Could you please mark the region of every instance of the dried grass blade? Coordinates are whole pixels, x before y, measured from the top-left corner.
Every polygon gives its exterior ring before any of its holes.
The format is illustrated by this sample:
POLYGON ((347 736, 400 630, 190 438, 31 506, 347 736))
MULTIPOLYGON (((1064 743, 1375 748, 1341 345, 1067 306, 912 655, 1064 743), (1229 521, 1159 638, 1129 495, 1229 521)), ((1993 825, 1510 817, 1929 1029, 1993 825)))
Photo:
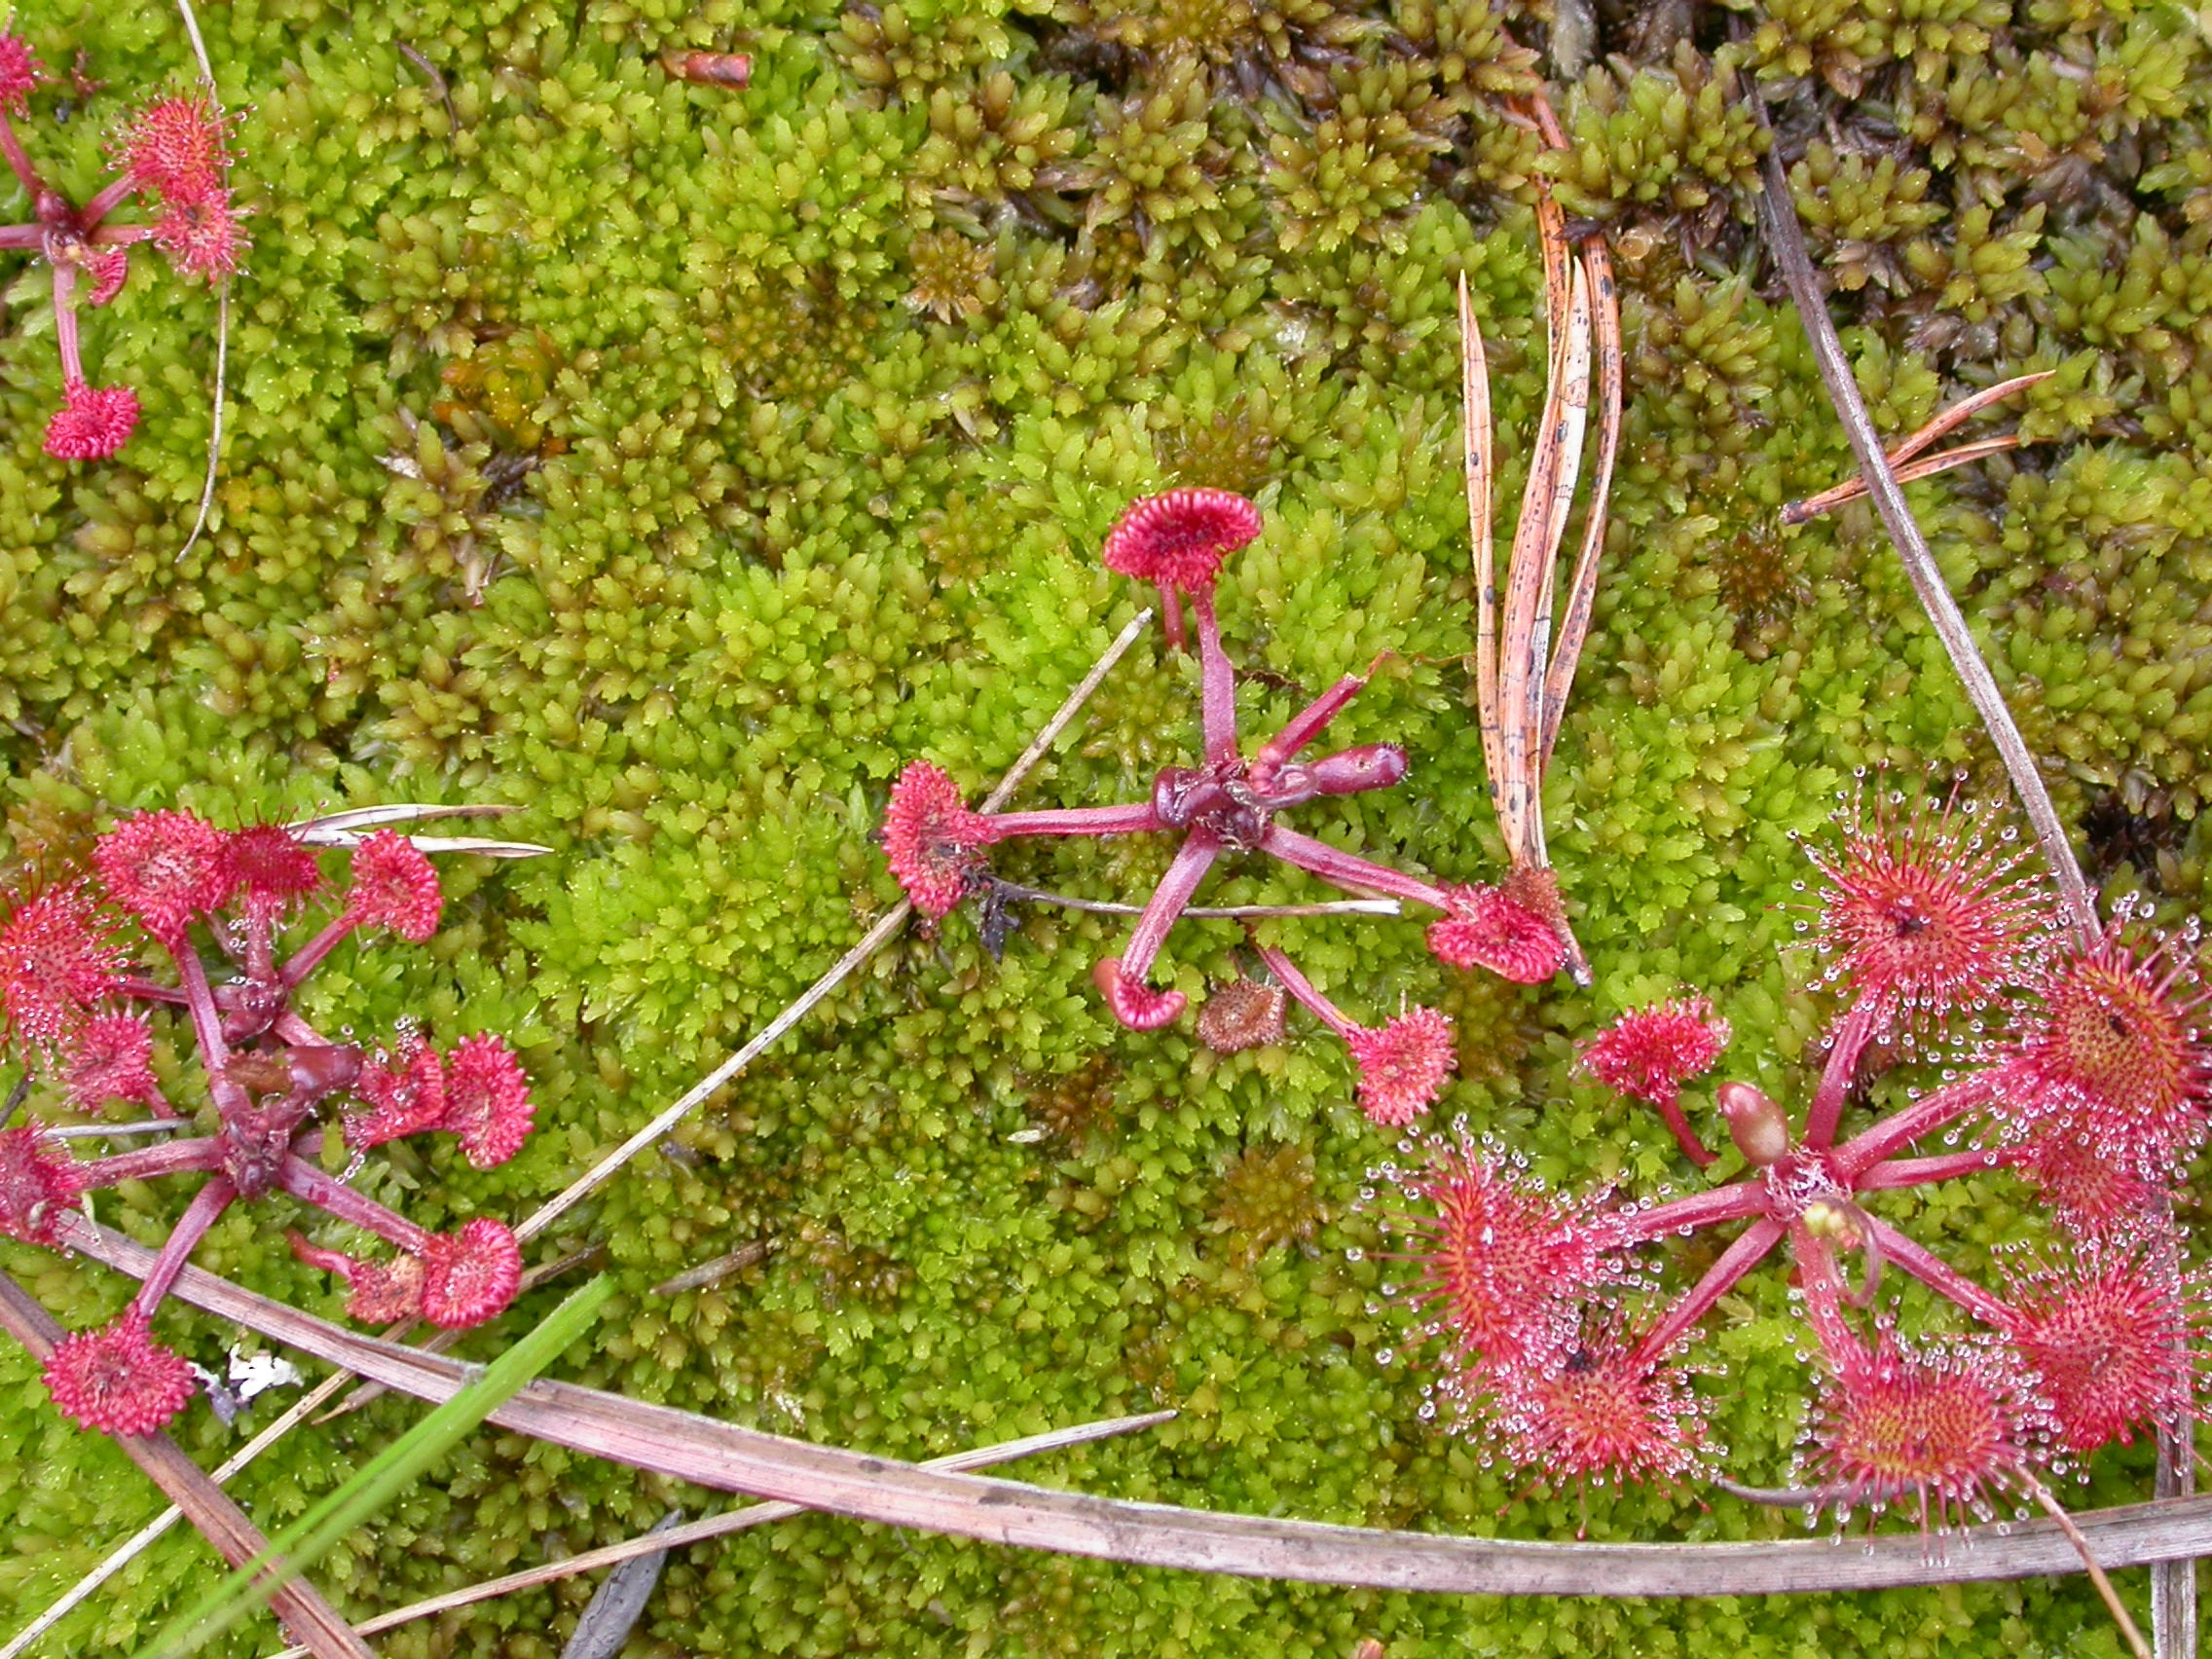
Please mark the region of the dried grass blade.
MULTIPOLYGON (((226 1562, 236 1568, 264 1556, 270 1544, 234 1501, 165 1433, 111 1437, 190 1520, 226 1562)), ((311 1583, 296 1579, 276 1591, 272 1599, 289 1632, 307 1639, 302 1650, 324 1659, 368 1659, 372 1651, 311 1583)), ((43 1364, 65 1333, 45 1308, 11 1278, 0 1273, 0 1325, 43 1364)))
MULTIPOLYGON (((1569 260, 1560 267, 1566 287, 1547 297, 1547 309, 1567 320, 1563 352, 1549 363, 1547 392, 1509 557, 1499 667, 1502 767, 1493 787, 1507 849, 1515 865, 1541 867, 1545 863, 1537 781, 1545 669, 1550 655, 1549 615, 1553 574, 1586 423, 1590 359, 1587 288, 1579 267, 1569 260)), ((1554 270, 1547 252, 1547 276, 1554 270)))
POLYGON ((1463 272, 1457 283, 1458 317, 1462 344, 1462 431, 1463 464, 1477 599, 1477 626, 1475 679, 1479 729, 1494 804, 1503 773, 1497 662, 1498 597, 1494 564, 1493 520, 1494 449, 1487 357, 1463 272))
POLYGON ((2136 1659, 2152 1659, 2152 1655, 2131 1616, 2120 1599, 2102 1566, 2070 1515, 2045 1484, 2031 1475, 2023 1473, 2020 1477, 2032 1494, 2074 1545, 2093 1585, 2136 1659))
MULTIPOLYGON (((215 379, 212 392, 210 429, 203 488, 193 527, 174 558, 179 562, 189 553, 203 534, 210 514, 218 476, 226 410, 232 277, 226 273, 217 285, 217 327, 215 379)), ((224 107, 192 0, 178 0, 180 15, 196 59, 205 96, 218 119, 222 118, 224 107)))
MULTIPOLYGON (((726 1535, 806 1513, 804 1505, 769 1500, 643 1535, 455 1591, 366 1619, 355 1628, 367 1636, 444 1611, 530 1589, 558 1579, 726 1535)), ((1138 1416, 1099 1420, 926 1460, 916 1467, 950 1472, 978 1469, 1149 1428, 1175 1419, 1176 1411, 1161 1411, 1138 1416)), ((294 1648, 276 1653, 271 1659, 305 1659, 306 1649, 294 1648)))
POLYGON ((357 807, 292 821, 287 826, 300 839, 318 845, 347 845, 350 842, 321 839, 327 833, 347 833, 400 823, 458 817, 501 817, 520 809, 506 803, 469 803, 454 804, 404 802, 357 807))
MULTIPOLYGON (((844 1450, 806 1444, 571 1384, 536 1381, 491 1414, 495 1424, 580 1451, 725 1490, 775 1497, 832 1513, 1022 1547, 1234 1575, 1447 1593, 1627 1596, 1760 1594, 1879 1588, 2071 1573, 2082 1567, 2074 1548, 2051 1523, 1967 1529, 1946 1560, 1932 1561, 1918 1533, 1879 1537, 1848 1552, 1820 1539, 1736 1544, 1567 1544, 1399 1532, 1102 1498, 940 1471, 844 1450)), ((196 1306, 425 1399, 446 1399, 470 1379, 467 1367, 350 1333, 188 1267, 171 1293, 196 1306)), ((2107 1567, 2212 1553, 2212 1496, 2096 1512, 2073 1518, 2107 1567)), ((143 1274, 155 1252, 71 1215, 64 1233, 68 1245, 123 1271, 143 1274)))
POLYGON ((1581 544, 1545 683, 1538 777, 1547 769, 1588 633, 1607 526, 1607 513, 1623 421, 1625 378, 1618 292, 1610 256, 1601 238, 1593 236, 1582 243, 1581 256, 1591 296, 1591 328, 1600 393, 1600 430, 1597 462, 1581 544))
POLYGON ((1980 412, 2016 392, 2051 378, 2056 370, 2044 370, 2016 377, 1981 389, 1949 406, 1888 452, 1893 468, 1910 461, 1980 412))
MULTIPOLYGON (((561 1655, 561 1659, 612 1659, 624 1646, 658 1584, 670 1549, 664 1546, 640 1552, 616 1567, 593 1595, 561 1655)), ((647 1536, 665 1535, 683 1524, 682 1511, 671 1510, 647 1536)))
MULTIPOLYGON (((1895 465, 1895 475, 1899 485, 1914 482, 2020 446, 2018 434, 2008 434, 1972 442, 1936 455, 1895 465)), ((1866 495, 1868 490, 1863 476, 1856 476, 1817 495, 1785 504, 1779 516, 1784 527, 1796 526, 1866 495)))

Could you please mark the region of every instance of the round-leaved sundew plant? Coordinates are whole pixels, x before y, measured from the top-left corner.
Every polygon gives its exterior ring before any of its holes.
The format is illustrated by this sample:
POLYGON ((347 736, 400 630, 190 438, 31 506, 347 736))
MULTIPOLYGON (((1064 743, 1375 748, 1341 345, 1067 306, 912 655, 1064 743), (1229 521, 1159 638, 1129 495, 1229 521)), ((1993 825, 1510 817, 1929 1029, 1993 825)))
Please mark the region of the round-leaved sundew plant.
MULTIPOLYGON (((1429 1390, 1486 1449, 1561 1483, 1682 1478, 1719 1459, 1684 1353, 1714 1307, 1780 1245, 1794 1258, 1792 1301, 1809 1329, 1818 1363, 1789 1497, 1810 1507, 1907 1508, 1924 1529, 1989 1513, 1999 1494, 2040 1492, 2040 1471, 2077 1469, 2099 1448, 2154 1429, 2192 1409, 2193 1347, 2204 1329, 2205 1286, 2187 1266, 2169 1200, 2212 1107, 2212 1056, 2193 1025, 2206 999, 2193 970, 2196 933, 2151 939, 2127 908, 2087 940, 2062 934, 2056 898, 1972 802, 1904 805, 1894 792, 1866 810, 1863 792, 1836 846, 1811 852, 1821 879, 1819 921, 1806 925, 1841 1004, 1830 1020, 1822 1069, 1800 1117, 1749 1082, 1722 1082, 1712 1102, 1736 1152, 1733 1180, 1662 1202, 1545 1192, 1498 1147, 1458 1135, 1411 1138, 1377 1173, 1391 1189, 1398 1272, 1386 1293, 1411 1311, 1411 1345, 1441 1367, 1429 1390), (1870 1209, 1867 1197, 1963 1179, 2020 1179, 2047 1221, 2046 1237, 2003 1253, 1993 1290, 1870 1209), (1899 1050, 1942 1055, 1942 1082, 1844 1139, 1842 1117, 1870 1053, 1899 1050), (1737 1228, 1694 1284, 1662 1306, 1647 1249, 1705 1228, 1737 1228), (1965 1315, 1924 1335, 1903 1332, 1880 1282, 1894 1269, 1965 1315), (1939 1134, 1947 1150, 1916 1156, 1915 1145, 1939 1134)), ((1584 1047, 1581 1068, 1618 1093, 1658 1107, 1684 1154, 1701 1169, 1718 1161, 1690 1125, 1680 1088, 1718 1062, 1729 1033, 1708 999, 1692 996, 1627 1014, 1584 1047)))
POLYGON ((0 1035, 18 1060, 59 1088, 72 1107, 88 1112, 121 1101, 182 1125, 188 1113, 213 1129, 99 1160, 80 1161, 37 1124, 0 1129, 0 1233, 43 1246, 60 1244, 62 1213, 84 1193, 122 1182, 189 1174, 204 1177, 126 1311, 106 1327, 67 1337, 45 1369, 56 1407, 82 1425, 120 1434, 147 1433, 173 1419, 193 1392, 190 1366, 152 1338, 151 1318, 199 1241, 230 1204, 282 1192, 395 1247, 391 1261, 358 1258, 287 1234, 297 1255, 348 1281, 350 1313, 371 1323, 420 1317, 449 1329, 476 1325, 500 1312, 518 1292, 520 1246, 503 1222, 478 1216, 452 1233, 430 1233, 325 1172, 316 1161, 332 1106, 347 1147, 355 1154, 404 1135, 446 1131, 479 1169, 511 1158, 533 1126, 528 1079, 503 1039, 488 1033, 465 1037, 444 1057, 411 1033, 377 1053, 324 1037, 294 1009, 300 985, 344 939, 364 931, 421 944, 437 930, 443 901, 436 871, 408 838, 387 830, 358 841, 335 914, 284 957, 281 936, 329 891, 316 851, 279 825, 226 831, 189 812, 169 809, 126 818, 94 844, 92 874, 21 899, 0 920, 0 1035), (172 1102, 155 1074, 152 1010, 181 1012, 197 1050, 201 1079, 190 1098, 172 1102), (175 976, 155 977, 142 958, 166 960, 175 976))
MULTIPOLYGON (((1182 991, 1153 989, 1147 978, 1168 933, 1219 860, 1246 852, 1271 856, 1356 896, 1382 895, 1442 911, 1426 935, 1432 953, 1456 968, 1482 966, 1523 982, 1548 978, 1564 960, 1554 922, 1496 887, 1438 886, 1286 828, 1278 816, 1314 799, 1388 788, 1403 780, 1410 764, 1402 747, 1386 743, 1356 746, 1306 760, 1298 758, 1367 682, 1349 675, 1325 691, 1247 757, 1241 750, 1235 704, 1235 671, 1224 647, 1212 595, 1222 563, 1261 533, 1260 509, 1241 496, 1215 489, 1179 489, 1132 502, 1106 536, 1102 559, 1111 571, 1160 585, 1171 640, 1181 640, 1183 601, 1195 614, 1200 671, 1202 765, 1163 767, 1146 800, 1125 804, 984 815, 967 807, 955 780, 930 761, 910 761, 893 785, 881 833, 890 867, 915 907, 932 919, 944 917, 967 897, 993 892, 983 850, 1024 836, 1101 836, 1162 831, 1181 834, 1182 846, 1144 907, 1121 955, 1100 960, 1092 976, 1116 1019, 1132 1030, 1155 1030, 1178 1018, 1187 1004, 1182 991)), ((1413 1006, 1378 1026, 1360 1025, 1338 1008, 1276 948, 1261 947, 1258 952, 1284 990, 1346 1043, 1359 1068, 1358 1099, 1372 1121, 1392 1127, 1412 1123, 1437 1098, 1456 1063, 1452 1021, 1438 1011, 1413 1006)))
POLYGON ((128 387, 92 385, 84 366, 79 308, 99 309, 113 300, 128 278, 130 247, 150 241, 185 276, 215 279, 233 273, 245 242, 228 182, 230 158, 228 123, 204 93, 165 96, 146 104, 126 121, 113 147, 119 173, 80 206, 34 166, 14 123, 27 114, 37 85, 50 78, 23 38, 0 31, 0 153, 28 197, 31 217, 24 223, 0 224, 0 248, 33 249, 51 268, 55 332, 61 362, 63 406, 48 421, 44 443, 49 455, 77 462, 111 457, 129 439, 139 418, 139 398, 128 387), (135 198, 153 214, 150 222, 117 223, 110 216, 135 198))

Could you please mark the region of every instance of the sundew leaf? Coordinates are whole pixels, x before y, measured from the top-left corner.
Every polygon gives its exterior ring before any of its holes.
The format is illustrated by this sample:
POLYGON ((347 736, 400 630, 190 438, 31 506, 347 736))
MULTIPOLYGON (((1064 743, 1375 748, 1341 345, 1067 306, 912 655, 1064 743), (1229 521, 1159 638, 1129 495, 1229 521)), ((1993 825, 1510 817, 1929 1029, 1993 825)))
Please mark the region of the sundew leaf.
POLYGON ((580 1287, 457 1395, 435 1410, 276 1539, 267 1551, 228 1576, 161 1632, 141 1653, 159 1659, 192 1652, 266 1605, 274 1591, 313 1566, 330 1548, 387 1505, 593 1325, 612 1289, 612 1281, 603 1274, 580 1287), (262 1577, 255 1576, 273 1561, 282 1564, 262 1577))

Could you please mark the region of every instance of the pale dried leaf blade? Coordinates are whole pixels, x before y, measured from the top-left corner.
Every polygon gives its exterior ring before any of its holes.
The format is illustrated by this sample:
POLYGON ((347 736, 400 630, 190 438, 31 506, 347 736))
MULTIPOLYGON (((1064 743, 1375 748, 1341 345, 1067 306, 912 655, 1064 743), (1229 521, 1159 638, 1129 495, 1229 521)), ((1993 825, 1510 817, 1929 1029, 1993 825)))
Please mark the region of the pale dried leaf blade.
POLYGON ((435 803, 402 802, 357 807, 293 821, 285 827, 309 841, 321 831, 350 831, 400 823, 457 817, 492 817, 508 815, 520 809, 507 803, 435 803))
MULTIPOLYGON (((1895 477, 1899 485, 1918 481, 2018 447, 2021 441, 2016 434, 2007 434, 1962 445, 1935 456, 1916 459, 1895 468, 1895 477)), ((1869 493, 1863 476, 1854 476, 1815 496, 1788 503, 1781 509, 1780 522, 1784 527, 1795 527, 1869 493)))
POLYGON ((1887 453, 1893 467, 1902 465, 1988 407, 2015 393, 2050 378, 2056 370, 2044 370, 2012 378, 1977 391, 1949 406, 1887 453))
POLYGON ((1462 452, 1477 608, 1475 678, 1479 727, 1487 771, 1494 796, 1502 767, 1497 652, 1498 602, 1493 532, 1493 434, 1487 358, 1479 325, 1473 312, 1464 272, 1457 282, 1457 306, 1462 347, 1462 452))
MULTIPOLYGON (((538 1380, 492 1414, 495 1424, 570 1448, 722 1490, 754 1493, 854 1518, 1063 1553, 1243 1576, 1448 1593, 1627 1596, 1763 1594, 1989 1580, 2081 1570, 2076 1550, 2049 1522, 1966 1530, 1942 1562, 1930 1561, 1918 1533, 1875 1537, 1847 1552, 1822 1539, 1681 1545, 1549 1543, 1389 1531, 1087 1496, 995 1479, 943 1473, 891 1459, 799 1442, 579 1386, 538 1380)), ((424 1399, 446 1399, 467 1382, 472 1368, 350 1333, 188 1267, 172 1291, 181 1300, 424 1399)), ((2212 1497, 2103 1511, 2074 1518, 2103 1563, 2116 1567, 2212 1552, 2212 1497)), ((155 1252, 70 1215, 64 1242, 106 1264, 142 1276, 155 1252)))
POLYGON ((1581 246, 1592 298, 1592 333, 1600 393, 1599 450, 1584 533, 1555 650, 1546 675, 1539 779, 1548 768, 1590 625, 1608 522, 1609 499, 1623 423, 1625 380, 1618 291, 1611 261, 1601 237, 1592 236, 1581 246))

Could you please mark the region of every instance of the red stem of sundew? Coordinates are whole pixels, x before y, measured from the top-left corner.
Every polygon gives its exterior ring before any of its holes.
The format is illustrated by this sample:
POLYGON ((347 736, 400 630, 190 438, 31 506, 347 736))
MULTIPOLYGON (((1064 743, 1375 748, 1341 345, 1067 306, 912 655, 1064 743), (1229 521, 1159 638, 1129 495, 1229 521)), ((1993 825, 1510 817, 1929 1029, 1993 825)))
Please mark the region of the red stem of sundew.
POLYGON ((220 1092, 226 1086, 221 1074, 229 1059, 229 1048, 222 1034, 222 1017, 202 963, 186 938, 169 946, 170 953, 177 964, 185 1005, 192 1019, 203 1061, 219 1105, 227 1107, 231 1104, 220 1092))
POLYGON ((1939 1088, 1897 1112, 1836 1149, 1833 1161, 1846 1181, 1856 1186, 1862 1174, 1925 1136, 1947 1125, 1984 1102, 1993 1090, 1993 1082, 1988 1072, 1976 1072, 1939 1088))
POLYGON ((1763 1216, 1742 1234, 1694 1286, 1682 1295, 1639 1343, 1633 1361, 1639 1369, 1656 1364, 1685 1332, 1772 1250, 1788 1232, 1783 1223, 1763 1216))
POLYGON ((74 293, 77 273, 75 265, 65 262, 51 262, 55 335, 66 386, 84 384, 86 380, 83 368, 80 337, 74 293))
POLYGON ((35 202, 44 187, 43 183, 24 151, 9 118, 4 111, 0 111, 0 151, 31 199, 35 202))
POLYGON ((297 988, 304 980, 358 924, 349 911, 342 911, 302 947, 280 972, 280 982, 287 991, 297 988))
POLYGON ((1824 1353, 1833 1360, 1844 1354, 1863 1348, 1839 1311, 1839 1304, 1847 1293, 1826 1240, 1814 1235, 1800 1222, 1789 1229, 1792 1252, 1796 1258, 1806 1315, 1824 1353))
POLYGON ((1150 801, 1087 808, 1040 809, 981 817, 980 838, 985 845, 1025 836, 1102 836, 1158 830, 1163 828, 1150 801))
POLYGON ((1180 595, 1178 591, 1166 583, 1157 583, 1157 589, 1160 600, 1163 634, 1170 650, 1178 651, 1185 648, 1187 640, 1180 595))
POLYGON ((1822 1079, 1807 1117, 1802 1145, 1809 1151, 1825 1152, 1832 1147, 1843 1105, 1861 1056, 1880 1026, 1882 1008, 1878 999, 1863 996, 1845 1017, 1836 1034, 1822 1079))
POLYGON ((138 182, 127 171, 96 193, 79 212, 80 227, 89 230, 97 227, 113 209, 134 193, 138 182))
POLYGON ((1770 1201, 1763 1182, 1755 1179, 1742 1181, 1617 1217, 1625 1244, 1638 1244, 1688 1230, 1762 1215, 1770 1201))
POLYGON ((1853 1179, 1853 1191, 1863 1192, 1907 1188, 1985 1173, 1988 1169, 2019 1162, 2026 1155, 2026 1148, 2005 1148, 1997 1149, 1975 1149, 1918 1159, 1891 1159, 1875 1165, 1853 1179))
POLYGON ((1224 648, 1210 590, 1201 588, 1193 592, 1192 603, 1198 625, 1201 678, 1201 725, 1205 755, 1208 765, 1222 765, 1237 760, 1235 705, 1235 672, 1224 648))
POLYGON ((157 233, 155 225, 101 225, 92 230, 86 237, 86 241, 98 246, 112 246, 135 244, 153 240, 157 233))
POLYGON ((35 224, 0 226, 0 248, 19 248, 28 249, 40 247, 44 240, 44 228, 35 224))
POLYGON ((134 999, 183 1007, 188 1000, 182 990, 145 980, 126 977, 113 982, 117 994, 134 999))
POLYGON ((1313 700, 1276 734, 1265 743, 1254 757, 1251 770, 1256 786, 1264 788, 1275 770, 1314 740, 1367 683, 1365 677, 1347 676, 1313 700))
POLYGON ((154 1179, 172 1174, 221 1171, 223 1161, 222 1147, 214 1137, 203 1137, 142 1148, 79 1164, 72 1172, 80 1190, 103 1189, 128 1180, 154 1179))
POLYGON ((1122 958, 1124 976, 1141 985, 1166 936, 1222 849, 1218 837, 1202 828, 1193 828, 1138 919, 1122 958))
POLYGON ((1648 1102, 1655 1108, 1677 1139, 1680 1150, 1702 1170, 1715 1161, 1716 1155, 1708 1149, 1688 1123, 1677 1094, 1662 1096, 1648 1102))
POLYGON ((1259 849, 1357 896, 1374 893, 1424 904, 1441 911, 1449 911, 1450 902, 1440 889, 1408 874, 1381 866, 1276 824, 1270 824, 1259 849))
POLYGON ((131 1303, 137 1313, 149 1317, 162 1301, 202 1238, 237 1197, 237 1189, 225 1175, 215 1174, 203 1186, 173 1227, 131 1303))
POLYGON ((1293 998, 1306 1008, 1341 1038, 1347 1038, 1356 1025, 1346 1016, 1298 970, 1284 953, 1274 947, 1259 946, 1257 952, 1293 998))
POLYGON ((296 1198, 325 1210, 339 1219, 373 1233, 410 1254, 422 1254, 430 1235, 389 1209, 348 1187, 293 1154, 284 1158, 278 1179, 282 1188, 296 1198))
POLYGON ((330 1041, 295 1013, 287 1010, 277 1017, 271 1033, 279 1041, 293 1047, 331 1047, 330 1041))
POLYGON ((1884 1257, 1994 1329, 2004 1331, 2010 1323, 2011 1311, 2007 1305, 1895 1228, 1861 1211, 1859 1218, 1876 1240, 1884 1257))

